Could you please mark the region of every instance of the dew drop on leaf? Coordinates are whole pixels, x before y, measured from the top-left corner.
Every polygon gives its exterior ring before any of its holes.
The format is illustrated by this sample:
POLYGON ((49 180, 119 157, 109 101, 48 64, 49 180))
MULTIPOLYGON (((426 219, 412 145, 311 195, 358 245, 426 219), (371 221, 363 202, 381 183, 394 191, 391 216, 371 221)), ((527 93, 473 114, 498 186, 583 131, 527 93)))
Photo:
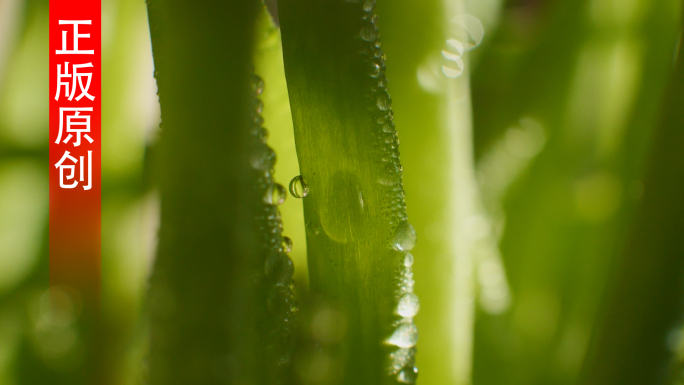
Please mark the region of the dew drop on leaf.
POLYGON ((378 35, 378 32, 376 27, 372 24, 367 24, 362 27, 362 28, 360 32, 360 35, 363 40, 370 42, 375 41, 378 35))
POLYGON ((293 241, 288 237, 283 237, 282 242, 282 244, 283 252, 288 253, 292 250, 293 245, 293 241))
POLYGON ((263 92, 264 88, 264 80, 260 77, 256 75, 254 75, 253 82, 253 88, 255 95, 259 95, 263 92))
POLYGON ((414 384, 416 381, 418 373, 418 369, 415 367, 410 367, 403 369, 397 376, 397 380, 399 383, 406 384, 414 384))
POLYGON ((311 221, 305 224, 307 234, 314 235, 319 235, 321 231, 321 225, 316 221, 311 221))
POLYGON ((398 304, 397 311, 398 314, 403 317, 410 318, 414 317, 418 312, 420 307, 419 302, 418 296, 412 293, 408 293, 401 297, 398 304))
POLYGON ((371 12, 375 6, 375 0, 365 0, 363 7, 364 11, 367 12, 371 12))
POLYGON ((395 127, 394 123, 390 121, 383 126, 383 132, 387 133, 391 133, 395 132, 395 127))
POLYGON ((463 54, 465 49, 463 45, 459 40, 455 39, 446 39, 447 50, 443 50, 443 56, 447 57, 447 56, 460 58, 463 54))
POLYGON ((381 67, 379 63, 373 62, 370 67, 370 76, 374 78, 375 78, 379 77, 381 72, 381 67))
POLYGON ((383 110, 381 111, 386 111, 390 109, 391 101, 391 97, 385 92, 379 95, 376 102, 378 109, 383 110))
POLYGON ((385 88, 387 85, 387 79, 384 77, 383 77, 378 80, 378 87, 381 88, 385 88))
POLYGON ((261 114, 263 111, 263 102, 259 99, 255 99, 255 111, 257 114, 261 114))
POLYGON ((442 71, 444 75, 450 78, 456 78, 460 76, 463 72, 464 68, 464 64, 460 58, 455 60, 454 65, 443 65, 442 67, 442 71))
POLYGON ((284 187, 278 183, 274 183, 269 189, 268 187, 266 194, 264 198, 265 203, 272 205, 280 205, 284 203, 286 198, 286 191, 284 187))
POLYGON ((470 50, 478 46, 482 42, 485 32, 481 21, 477 18, 468 14, 455 16, 451 21, 452 33, 458 36, 463 41, 463 45, 466 50, 470 50))
POLYGON ((406 221, 402 221, 397 227, 395 231, 392 245, 395 250, 400 251, 408 251, 412 250, 415 245, 417 236, 415 231, 413 227, 406 221))
POLYGON ((296 198, 302 198, 306 197, 309 192, 309 188, 304 179, 302 175, 298 175, 291 180, 289 186, 289 190, 292 196, 296 198))
POLYGON ((390 354, 390 363, 389 374, 393 375, 398 373, 404 368, 409 366, 413 367, 413 365, 415 358, 416 348, 400 348, 390 354))
POLYGON ((258 126, 262 125, 264 122, 263 116, 262 118, 260 114, 259 116, 258 114, 254 116, 254 124, 258 126))
POLYGON ((413 322, 404 322, 399 325, 387 341, 388 344, 396 346, 402 348, 410 348, 416 345, 418 338, 418 332, 417 328, 413 322))
POLYGON ((389 163, 385 168, 385 174, 379 179, 379 183, 380 183, 386 186, 394 186, 401 182, 401 171, 399 167, 393 163, 389 163))
POLYGON ((294 271, 294 265, 292 261, 286 254, 275 252, 268 257, 265 263, 265 272, 267 276, 271 276, 279 278, 290 278, 294 271))
POLYGON ((255 151, 251 159, 251 164, 253 168, 261 170, 270 170, 274 165, 276 161, 276 156, 275 152, 269 146, 264 146, 255 151))
POLYGON ((268 139, 269 133, 267 129, 260 126, 255 126, 252 130, 252 134, 256 136, 262 143, 266 144, 268 139))

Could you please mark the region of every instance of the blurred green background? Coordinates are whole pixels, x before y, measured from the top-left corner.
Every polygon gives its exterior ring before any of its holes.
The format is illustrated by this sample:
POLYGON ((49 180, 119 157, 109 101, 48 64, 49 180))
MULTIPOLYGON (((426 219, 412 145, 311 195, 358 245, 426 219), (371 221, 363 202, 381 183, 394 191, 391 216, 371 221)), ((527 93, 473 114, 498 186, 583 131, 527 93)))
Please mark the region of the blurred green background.
MULTIPOLYGON (((471 218, 475 244, 475 313, 471 372, 466 375, 477 385, 579 384, 591 363, 590 344, 610 300, 611 288, 621 280, 615 275, 646 187, 648 158, 662 149, 652 147, 681 34, 681 0, 470 0, 467 13, 484 27, 484 40, 470 52, 475 168, 482 206, 481 215, 471 218)), ((48 184, 48 1, 0 0, 0 384, 76 384, 84 381, 79 374, 93 348, 78 332, 78 297, 66 295, 62 315, 46 311, 48 184)), ((145 375, 146 324, 143 309, 146 281, 154 255, 159 204, 149 167, 160 122, 145 3, 137 0, 102 0, 102 261, 104 336, 99 343, 103 376, 108 384, 140 384, 145 375)), ((423 307, 416 320, 423 336, 418 351, 419 383, 436 384, 453 363, 441 359, 439 336, 430 335, 431 327, 449 319, 438 307, 439 288, 429 282, 445 272, 430 261, 454 235, 443 231, 439 218, 447 214, 440 205, 449 193, 441 183, 443 138, 422 127, 434 123, 439 96, 425 63, 442 49, 434 36, 441 34, 441 2, 414 0, 397 3, 378 0, 379 25, 385 51, 397 129, 400 135, 408 215, 419 234, 414 280, 423 307)), ((275 179, 285 185, 298 171, 278 33, 272 30, 259 38, 255 69, 266 81, 263 116, 270 133, 269 144, 278 154, 275 179)), ((306 245, 301 201, 289 198, 281 208, 286 235, 294 241, 295 280, 301 293, 307 291, 306 245)), ((663 346, 675 355, 674 363, 662 362, 663 378, 673 376, 666 369, 684 358, 684 342, 675 322, 663 346)), ((684 198, 668 202, 676 212, 684 205, 684 198)), ((682 165, 672 165, 672 173, 682 172, 682 165)), ((684 255, 674 253, 667 258, 682 259, 684 255)))

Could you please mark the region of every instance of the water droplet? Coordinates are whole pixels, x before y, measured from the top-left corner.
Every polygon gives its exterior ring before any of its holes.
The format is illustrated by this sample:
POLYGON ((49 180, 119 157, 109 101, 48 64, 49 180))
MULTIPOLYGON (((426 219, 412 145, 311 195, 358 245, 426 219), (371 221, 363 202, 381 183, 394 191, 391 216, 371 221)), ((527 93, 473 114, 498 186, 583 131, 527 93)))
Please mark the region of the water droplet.
POLYGON ((381 42, 382 41, 378 39, 376 40, 375 40, 374 44, 375 48, 380 49, 382 44, 381 42))
POLYGON ((410 348, 416 345, 418 338, 418 332, 417 328, 413 322, 404 322, 399 325, 395 330, 391 336, 387 341, 388 344, 396 346, 402 348, 410 348))
POLYGON ((393 122, 387 122, 383 127, 383 131, 386 133, 390 133, 395 132, 395 126, 393 122))
POLYGON ((278 183, 274 183, 268 188, 264 197, 264 203, 271 205, 279 205, 283 204, 286 198, 286 191, 284 187, 278 183))
POLYGON ((251 159, 251 164, 253 168, 261 170, 270 170, 274 165, 276 161, 276 155, 274 151, 270 147, 266 146, 260 146, 253 155, 251 159))
POLYGON ((390 362, 389 374, 392 375, 396 374, 406 367, 410 365, 412 368, 415 358, 416 348, 402 348, 395 351, 390 354, 390 362))
POLYGON ((416 233, 413 227, 406 221, 402 221, 397 227, 395 231, 392 245, 395 250, 400 251, 408 251, 412 250, 415 245, 416 241, 416 233))
POLYGON ((408 293, 401 297, 398 303, 397 312, 401 317, 411 318, 415 316, 418 312, 420 307, 419 300, 418 296, 412 293, 408 293))
POLYGON ((261 114, 264 106, 262 101, 259 99, 255 99, 255 111, 257 114, 261 114))
POLYGON ((266 143, 268 139, 269 133, 269 131, 265 128, 259 126, 256 130, 256 134, 259 139, 262 143, 266 143))
POLYGON ((289 190, 292 196, 296 198, 302 198, 306 197, 309 192, 309 188, 304 179, 302 175, 298 175, 291 180, 289 186, 289 190))
POLYGON ((378 33, 377 29, 374 24, 367 24, 362 27, 362 28, 360 32, 360 35, 362 39, 369 42, 373 41, 377 38, 378 34, 378 33))
POLYGON ((275 270, 280 257, 278 254, 273 254, 268 257, 267 258, 264 267, 266 276, 267 275, 271 275, 275 270))
POLYGON ((456 16, 452 20, 452 29, 454 35, 461 37, 465 49, 470 50, 478 46, 481 42, 484 36, 484 29, 480 20, 472 15, 464 14, 456 16))
POLYGON ((272 253, 267 259, 265 263, 265 272, 267 276, 272 276, 278 278, 279 280, 287 278, 291 278, 294 272, 294 265, 292 261, 286 254, 278 253, 272 253))
POLYGON ((448 51, 444 50, 442 52, 442 56, 446 59, 455 63, 461 62, 460 55, 456 55, 448 51))
POLYGON ((364 2, 363 9, 366 12, 371 12, 375 6, 376 3, 375 0, 367 0, 364 2))
POLYGON ((444 90, 444 85, 443 72, 441 68, 443 59, 435 54, 432 54, 427 56, 417 68, 416 75, 418 83, 424 91, 434 94, 441 94, 444 90))
POLYGON ((254 121, 255 125, 260 126, 264 123, 264 120, 262 116, 260 115, 255 115, 254 117, 254 121))
POLYGON ((463 45, 459 40, 453 39, 447 39, 446 42, 448 49, 448 50, 443 51, 443 56, 445 52, 457 58, 462 56, 464 52, 465 49, 463 45))
POLYGON ((315 235, 319 235, 321 230, 321 227, 319 223, 314 221, 311 221, 307 223, 305 227, 306 227, 307 233, 315 235))
POLYGON ((442 71, 444 75, 450 78, 455 78, 459 77, 462 73, 464 68, 464 66, 463 62, 459 59, 458 60, 455 64, 456 64, 456 68, 444 65, 443 67, 442 65, 442 71))
POLYGON ((414 384, 416 381, 418 373, 418 369, 415 367, 409 367, 411 368, 406 368, 401 371, 397 376, 397 381, 404 384, 414 384))
POLYGON ((413 273, 411 269, 407 268, 403 271, 402 276, 402 285, 400 289, 402 293, 412 293, 414 288, 415 283, 413 277, 413 273))
POLYGON ((465 49, 463 44, 458 39, 447 39, 446 44, 447 48, 442 51, 442 56, 448 63, 442 66, 442 71, 448 78, 455 78, 461 75, 464 69, 464 64, 462 60, 462 56, 465 49))
POLYGON ((376 78, 380 76, 381 72, 381 65, 375 62, 372 62, 370 68, 370 75, 371 77, 376 78))
POLYGON ((288 237, 283 237, 282 240, 282 246, 283 252, 288 253, 292 250, 293 245, 293 241, 288 237))
POLYGON ((378 108, 383 111, 386 111, 390 109, 391 102, 391 98, 387 93, 383 92, 378 96, 377 103, 376 103, 378 108))
POLYGON ((378 19, 378 15, 374 13, 370 15, 370 22, 373 24, 377 24, 378 19))
POLYGON ((385 168, 385 175, 379 179, 379 183, 380 183, 386 186, 393 186, 399 183, 401 179, 401 173, 398 167, 393 163, 389 163, 385 168))
POLYGON ((414 262, 414 258, 412 254, 410 253, 406 253, 405 257, 403 262, 405 267, 410 267, 412 266, 414 262))
POLYGON ((259 95, 263 92, 264 88, 264 82, 262 78, 256 75, 253 75, 253 88, 255 95, 259 95))

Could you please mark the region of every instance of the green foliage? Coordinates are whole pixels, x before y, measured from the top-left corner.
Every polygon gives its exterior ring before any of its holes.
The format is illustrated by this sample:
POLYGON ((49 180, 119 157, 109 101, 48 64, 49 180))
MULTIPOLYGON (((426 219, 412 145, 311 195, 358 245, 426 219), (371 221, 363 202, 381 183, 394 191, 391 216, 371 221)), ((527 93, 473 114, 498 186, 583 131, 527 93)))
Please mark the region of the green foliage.
MULTIPOLYGON (((478 25, 470 25, 472 31, 452 21, 470 11, 466 2, 421 1, 398 4, 379 2, 378 11, 382 16, 381 24, 388 37, 385 45, 389 57, 388 72, 395 95, 397 128, 402 136, 402 159, 413 166, 405 171, 408 210, 421 240, 416 250, 415 276, 430 279, 417 279, 416 291, 421 299, 421 312, 416 321, 421 333, 417 363, 420 370, 420 383, 470 384, 476 303, 473 299, 477 285, 476 276, 478 265, 484 262, 497 267, 501 265, 496 250, 496 242, 490 235, 478 240, 472 226, 494 227, 483 207, 475 176, 472 120, 469 79, 471 70, 470 60, 481 48, 473 47, 459 57, 463 71, 454 78, 447 77, 441 67, 456 68, 457 63, 446 59, 441 50, 456 54, 454 44, 467 44, 478 25)), ((493 306, 505 307, 507 299, 505 276, 501 270, 498 286, 499 302, 493 306)), ((496 6, 486 6, 487 11, 497 13, 496 6)))
POLYGON ((142 1, 103 0, 103 206, 102 225, 103 307, 100 325, 79 309, 79 295, 66 290, 62 319, 45 306, 48 267, 46 171, 47 143, 47 1, 0 0, 0 384, 298 384, 321 385, 412 383, 419 367, 418 383, 464 385, 681 384, 684 364, 681 317, 683 204, 683 65, 672 53, 681 45, 682 0, 563 0, 550 2, 513 0, 377 0, 280 0, 282 34, 257 0, 226 2, 149 0, 149 36, 142 1), (308 187, 308 196, 283 202, 288 181, 301 173, 308 187), (159 131, 149 48, 151 34, 163 124, 159 131), (414 240, 407 216, 418 234, 418 246, 408 254, 414 240))
POLYGON ((669 361, 676 340, 672 341, 673 328, 681 318, 681 309, 673 305, 682 303, 683 299, 684 243, 681 235, 684 230, 684 209, 670 204, 684 196, 684 116, 684 58, 681 45, 675 54, 678 58, 666 92, 653 144, 654 151, 648 163, 643 202, 637 213, 627 241, 621 253, 622 257, 612 280, 613 284, 594 343, 582 383, 587 384, 638 384, 662 382, 665 377, 663 363, 669 361))
POLYGON ((253 48, 253 32, 258 9, 258 2, 208 3, 194 4, 162 0, 148 3, 152 41, 163 122, 157 161, 160 180, 161 214, 158 255, 150 285, 151 322, 150 379, 152 384, 194 383, 217 384, 249 379, 265 383, 271 373, 257 364, 262 360, 272 362, 274 356, 265 354, 260 333, 271 325, 256 327, 265 321, 267 292, 264 282, 264 255, 276 245, 265 244, 257 228, 275 225, 266 218, 274 213, 263 208, 264 184, 271 180, 258 170, 269 170, 275 157, 267 146, 256 144, 254 116, 254 90, 261 87, 249 71, 253 48))
POLYGON ((408 318, 402 324, 396 310, 398 297, 413 290, 410 268, 404 266, 405 252, 398 251, 403 246, 392 245, 409 237, 404 251, 410 250, 415 234, 406 221, 397 135, 394 127, 385 71, 385 57, 382 51, 372 2, 351 2, 285 1, 278 4, 283 40, 283 53, 301 173, 310 190, 304 201, 311 294, 325 307, 330 307, 345 320, 346 328, 328 341, 318 339, 323 349, 307 358, 314 361, 317 354, 326 358, 333 367, 320 381, 324 383, 361 384, 389 383, 394 380, 387 373, 413 377, 412 363, 390 370, 389 354, 400 347, 410 351, 414 343, 384 343, 395 331, 410 330, 408 338, 414 338, 414 326, 408 318))

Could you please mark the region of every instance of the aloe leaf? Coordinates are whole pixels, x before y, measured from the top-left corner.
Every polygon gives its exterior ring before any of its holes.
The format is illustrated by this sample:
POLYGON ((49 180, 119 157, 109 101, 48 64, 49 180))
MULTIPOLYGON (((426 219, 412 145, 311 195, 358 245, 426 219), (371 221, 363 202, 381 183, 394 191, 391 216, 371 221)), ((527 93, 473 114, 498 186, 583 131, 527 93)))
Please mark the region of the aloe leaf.
POLYGON ((153 1, 148 4, 154 59, 163 121, 159 147, 158 170, 160 177, 161 217, 158 254, 150 284, 151 343, 149 364, 151 384, 213 384, 234 383, 281 384, 289 366, 295 306, 292 296, 292 262, 287 255, 291 245, 282 235, 282 224, 277 206, 285 197, 285 188, 274 181, 273 168, 276 154, 265 143, 266 135, 260 114, 264 106, 258 98, 264 87, 263 80, 250 71, 254 48, 254 31, 259 5, 257 1, 222 3, 186 3, 178 1, 153 1))
MULTIPOLYGON (((318 381, 346 384, 379 384, 399 381, 414 382, 416 373, 413 362, 417 332, 411 318, 417 309, 409 252, 415 242, 415 232, 407 221, 398 148, 399 143, 392 119, 391 103, 385 75, 385 57, 382 51, 372 2, 296 0, 279 2, 279 13, 283 43, 283 53, 301 174, 309 192, 304 201, 311 292, 322 304, 314 318, 339 325, 342 321, 347 327, 335 328, 315 323, 312 332, 320 349, 301 360, 315 362, 326 361, 328 370, 303 370, 304 376, 318 376, 318 381), (399 299, 405 297, 403 303, 410 306, 398 309, 399 299)), ((316 365, 301 364, 312 369, 316 365)))

